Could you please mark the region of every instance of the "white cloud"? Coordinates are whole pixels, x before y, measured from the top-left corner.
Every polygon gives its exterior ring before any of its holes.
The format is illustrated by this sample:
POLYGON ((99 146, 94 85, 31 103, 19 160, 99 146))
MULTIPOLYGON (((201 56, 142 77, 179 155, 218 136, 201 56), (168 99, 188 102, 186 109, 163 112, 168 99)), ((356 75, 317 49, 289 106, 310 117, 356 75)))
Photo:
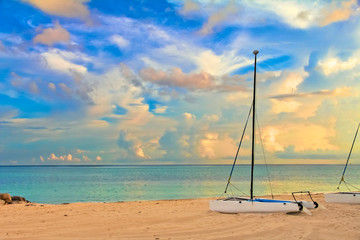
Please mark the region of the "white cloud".
POLYGON ((360 63, 359 62, 358 58, 354 57, 349 58, 347 61, 344 61, 339 58, 335 57, 329 57, 325 59, 319 61, 318 66, 323 72, 326 76, 343 71, 352 69, 358 65, 360 63))
POLYGON ((271 1, 263 0, 258 0, 254 1, 247 1, 246 5, 251 8, 254 7, 258 9, 262 9, 269 12, 273 12, 285 23, 297 28, 308 28, 314 26, 325 26, 337 22, 347 20, 352 16, 356 14, 356 9, 357 5, 356 0, 342 1, 291 1, 275 0, 271 1))
POLYGON ((76 64, 70 61, 78 60, 79 61, 89 61, 89 59, 82 54, 64 51, 54 49, 47 52, 42 53, 41 56, 46 60, 47 66, 51 69, 71 75, 73 75, 73 72, 77 72, 83 74, 87 73, 87 68, 79 64, 76 64))
POLYGON ((113 35, 110 39, 111 42, 115 44, 121 49, 122 49, 128 46, 130 42, 123 37, 124 36, 117 35, 113 35))
POLYGON ((156 106, 156 110, 155 108, 154 112, 160 114, 165 113, 168 108, 167 106, 156 106))

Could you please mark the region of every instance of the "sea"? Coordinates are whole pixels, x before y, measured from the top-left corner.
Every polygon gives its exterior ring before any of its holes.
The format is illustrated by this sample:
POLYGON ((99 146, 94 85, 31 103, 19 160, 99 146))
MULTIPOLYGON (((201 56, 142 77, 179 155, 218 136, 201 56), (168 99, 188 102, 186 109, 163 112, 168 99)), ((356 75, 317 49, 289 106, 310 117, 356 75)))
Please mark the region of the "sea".
MULTIPOLYGON (((154 200, 175 199, 184 199, 218 197, 230 195, 245 196, 250 194, 250 165, 236 165, 228 189, 225 191, 232 165, 150 165, 142 166, 94 165, 88 166, 60 165, 52 166, 0 166, 0 193, 8 193, 13 196, 21 196, 32 202, 51 204, 82 202, 108 202, 154 200)), ((274 194, 288 194, 299 191, 308 191, 315 193, 336 191, 343 171, 344 165, 256 165, 254 171, 254 196, 260 196, 274 194)), ((356 190, 352 186, 360 187, 360 165, 349 165, 345 177, 347 184, 341 183, 340 191, 356 190)))

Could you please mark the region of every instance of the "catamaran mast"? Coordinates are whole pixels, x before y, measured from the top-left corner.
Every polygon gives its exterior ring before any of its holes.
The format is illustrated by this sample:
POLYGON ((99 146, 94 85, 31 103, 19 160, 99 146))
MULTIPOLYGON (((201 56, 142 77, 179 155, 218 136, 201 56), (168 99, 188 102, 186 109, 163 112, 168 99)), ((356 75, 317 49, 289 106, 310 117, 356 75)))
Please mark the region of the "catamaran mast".
POLYGON ((344 180, 344 177, 348 164, 352 151, 357 135, 360 127, 360 122, 359 124, 356 131, 355 136, 353 140, 351 148, 346 162, 343 172, 341 179, 337 188, 338 190, 341 184, 344 180))
POLYGON ((256 100, 256 60, 257 55, 259 52, 258 50, 254 50, 253 53, 255 55, 254 70, 254 78, 253 97, 253 102, 252 107, 253 105, 253 112, 252 110, 253 115, 252 124, 252 152, 251 171, 251 179, 250 194, 250 198, 253 199, 253 182, 254 164, 254 152, 255 134, 255 118, 256 114, 255 109, 256 104, 255 98, 256 100))

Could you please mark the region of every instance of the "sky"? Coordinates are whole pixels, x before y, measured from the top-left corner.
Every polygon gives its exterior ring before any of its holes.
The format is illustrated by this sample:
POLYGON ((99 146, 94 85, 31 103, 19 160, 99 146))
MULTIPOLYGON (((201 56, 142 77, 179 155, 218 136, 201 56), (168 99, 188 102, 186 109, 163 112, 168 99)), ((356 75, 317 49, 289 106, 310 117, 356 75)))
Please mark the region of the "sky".
MULTIPOLYGON (((0 165, 39 164, 229 164, 233 161, 252 101, 254 59, 253 50, 257 49, 257 112, 256 163, 281 164, 345 164, 360 118, 360 1, 267 0, 155 0, 66 0, 0 0, 0 118, 0 165)), ((248 165, 251 152, 251 123, 249 123, 240 152, 238 163, 248 165)), ((356 141, 350 163, 360 163, 360 141, 356 141)))

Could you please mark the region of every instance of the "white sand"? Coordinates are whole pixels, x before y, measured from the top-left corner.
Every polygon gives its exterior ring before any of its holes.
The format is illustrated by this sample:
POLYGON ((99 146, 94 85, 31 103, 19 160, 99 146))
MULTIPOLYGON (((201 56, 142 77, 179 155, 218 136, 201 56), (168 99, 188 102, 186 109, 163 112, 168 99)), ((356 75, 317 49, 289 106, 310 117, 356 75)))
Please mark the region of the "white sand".
MULTIPOLYGON (((304 213, 288 214, 279 213, 271 214, 223 214, 209 211, 208 203, 209 199, 173 200, 109 203, 77 203, 62 205, 31 204, 27 206, 23 204, 17 204, 0 206, 1 219, 0 228, 0 239, 106 239, 283 239, 308 239, 315 240, 324 239, 360 240, 360 205, 333 204, 325 203, 322 194, 318 194, 313 197, 322 207, 312 210, 311 216, 304 213)), ((287 199, 291 196, 280 196, 287 199)))

